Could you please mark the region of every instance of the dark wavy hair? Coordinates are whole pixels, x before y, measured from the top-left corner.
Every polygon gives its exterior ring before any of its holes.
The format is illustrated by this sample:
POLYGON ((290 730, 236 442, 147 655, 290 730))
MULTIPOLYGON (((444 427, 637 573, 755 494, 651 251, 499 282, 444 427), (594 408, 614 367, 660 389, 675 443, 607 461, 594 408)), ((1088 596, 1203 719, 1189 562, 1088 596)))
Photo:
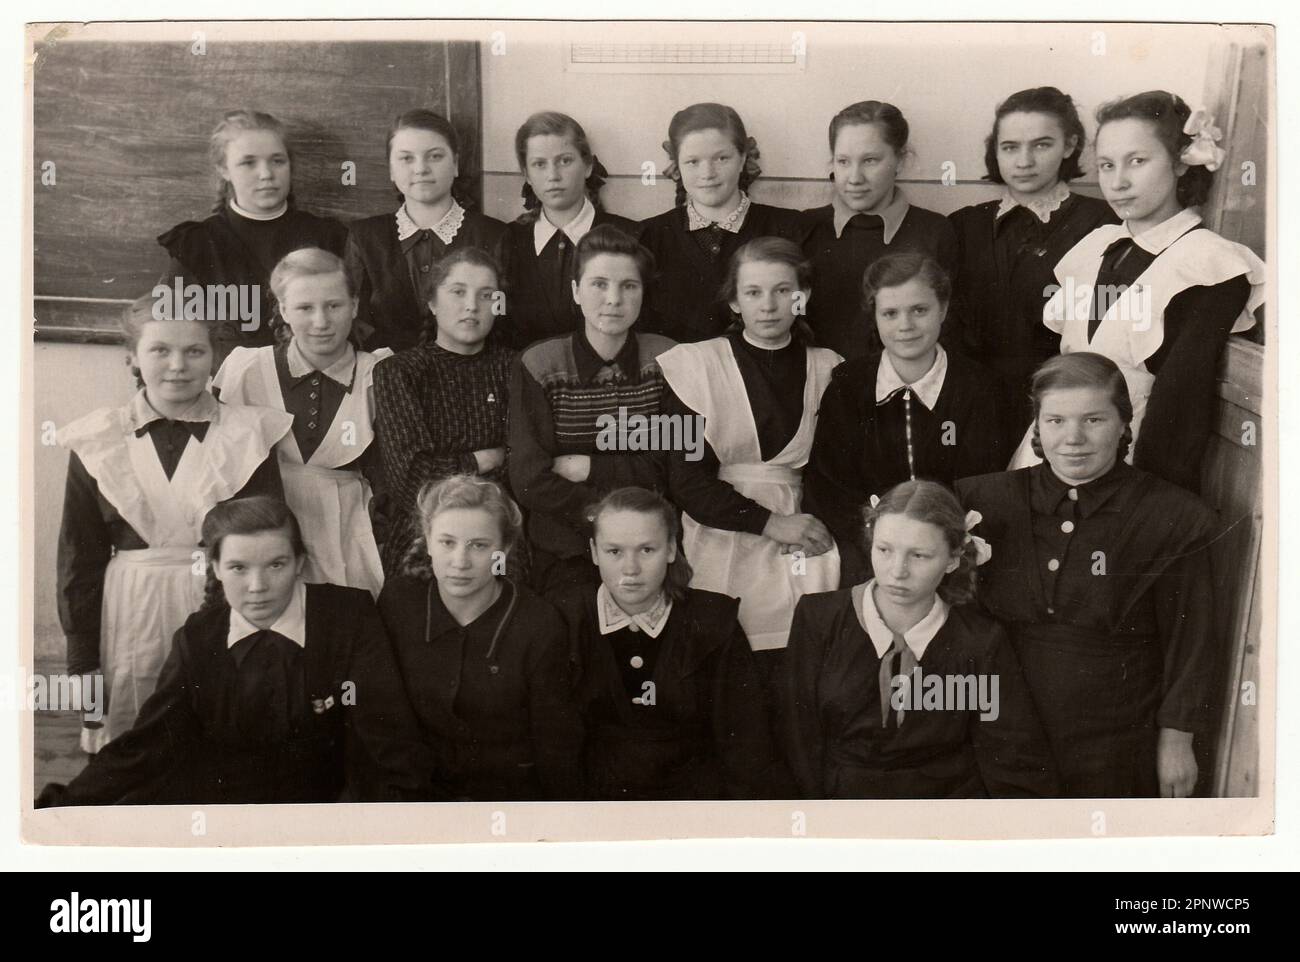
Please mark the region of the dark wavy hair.
POLYGON ((677 160, 682 141, 688 134, 704 130, 715 129, 722 131, 731 141, 744 160, 739 180, 739 189, 745 191, 761 175, 760 154, 756 140, 747 134, 746 129, 738 113, 732 107, 716 103, 696 103, 675 113, 670 122, 668 136, 662 145, 670 160, 663 173, 676 182, 675 206, 680 207, 686 205, 687 195, 681 178, 677 160))
POLYGON ((1067 182, 1083 175, 1080 159, 1086 142, 1086 132, 1072 98, 1055 87, 1045 86, 1018 91, 1002 102, 996 109, 993 127, 986 139, 984 160, 987 172, 982 179, 1004 185, 997 160, 999 128, 1002 117, 1012 113, 1036 113, 1052 116, 1058 121, 1066 141, 1073 137, 1077 138, 1074 151, 1063 158, 1058 173, 1058 180, 1067 182))
MULTIPOLYGON (((755 262, 784 264, 795 271, 797 287, 806 294, 812 291, 813 272, 811 263, 797 244, 785 238, 768 236, 753 239, 740 246, 731 257, 726 277, 718 295, 720 302, 728 305, 738 297, 738 278, 740 267, 745 263, 755 262)), ((815 341, 813 333, 804 316, 796 315, 793 329, 806 345, 813 345, 815 341)), ((732 312, 732 322, 726 333, 743 331, 744 325, 742 316, 732 312)))
POLYGON ((298 521, 286 503, 278 499, 261 495, 225 501, 215 506, 205 516, 201 529, 201 543, 205 546, 208 558, 203 609, 216 608, 227 604, 221 585, 215 574, 215 568, 220 559, 222 544, 225 538, 231 535, 250 535, 270 531, 286 531, 295 557, 305 557, 307 552, 298 521))
MULTIPOLYGON (((386 136, 385 158, 391 160, 392 141, 401 129, 420 129, 439 135, 446 141, 451 152, 458 165, 458 173, 451 187, 451 194, 454 200, 467 210, 473 205, 472 192, 470 188, 471 178, 459 166, 462 155, 462 147, 459 135, 449 120, 434 112, 423 108, 415 108, 400 114, 391 124, 386 136)), ((398 197, 404 199, 404 195, 394 186, 398 197)))
POLYGON ((882 496, 875 507, 867 507, 864 511, 866 548, 871 553, 876 522, 885 515, 898 514, 939 527, 951 552, 960 553, 960 566, 945 575, 937 589, 939 596, 949 604, 958 605, 974 600, 976 592, 976 545, 967 539, 965 516, 955 495, 945 486, 936 482, 921 480, 911 480, 893 487, 882 496))
POLYGON ((655 278, 656 264, 653 253, 629 234, 610 224, 603 224, 588 231, 577 244, 574 255, 572 279, 576 282, 581 280, 587 263, 593 258, 601 254, 611 254, 631 257, 636 263, 643 286, 648 288, 655 278))
POLYGON ((1038 421, 1044 395, 1053 390, 1080 388, 1097 388, 1107 391, 1125 427, 1117 449, 1117 460, 1125 459, 1133 440, 1132 427, 1133 409, 1126 382, 1118 366, 1109 358, 1094 352, 1073 352, 1055 356, 1043 363, 1032 375, 1030 392, 1033 412, 1031 447, 1039 458, 1045 458, 1040 439, 1038 421))
POLYGON ((879 128, 884 139, 900 158, 907 152, 911 127, 899 108, 887 102, 869 100, 855 103, 844 108, 835 115, 830 122, 828 134, 830 150, 834 153, 836 140, 841 129, 846 126, 874 124, 879 128))
MULTIPOLYGON (((432 289, 435 293, 447 279, 455 267, 464 264, 485 268, 492 271, 499 289, 502 283, 502 269, 499 262, 492 254, 475 247, 465 247, 454 251, 432 265, 430 273, 432 289)), ((420 347, 435 344, 437 337, 437 316, 431 313, 424 323, 418 341, 420 347)))
MULTIPOLYGON (((1182 132, 1191 112, 1187 104, 1177 96, 1161 89, 1114 100, 1102 105, 1096 112, 1099 133, 1105 124, 1124 119, 1139 119, 1151 124, 1157 136, 1175 164, 1179 162, 1180 155, 1193 139, 1191 135, 1182 132)), ((1176 199, 1182 207, 1200 206, 1207 199, 1215 174, 1202 165, 1188 165, 1187 169, 1176 181, 1176 199)))
POLYGON ((680 544, 680 526, 676 508, 661 495, 648 489, 630 486, 612 490, 585 512, 591 523, 591 535, 594 542, 601 517, 604 513, 614 511, 625 511, 656 516, 664 527, 667 543, 677 546, 676 558, 668 565, 664 583, 664 589, 671 601, 681 601, 684 597, 693 573, 680 544))
POLYGON ((532 115, 520 126, 515 136, 515 153, 520 170, 525 174, 525 181, 521 190, 525 211, 517 220, 522 223, 534 223, 541 214, 542 203, 527 180, 526 162, 528 141, 533 137, 552 135, 570 140, 584 162, 590 164, 592 169, 585 181, 586 195, 597 210, 602 209, 600 191, 606 180, 608 173, 592 150, 585 131, 579 123, 569 115, 555 111, 542 111, 532 115))

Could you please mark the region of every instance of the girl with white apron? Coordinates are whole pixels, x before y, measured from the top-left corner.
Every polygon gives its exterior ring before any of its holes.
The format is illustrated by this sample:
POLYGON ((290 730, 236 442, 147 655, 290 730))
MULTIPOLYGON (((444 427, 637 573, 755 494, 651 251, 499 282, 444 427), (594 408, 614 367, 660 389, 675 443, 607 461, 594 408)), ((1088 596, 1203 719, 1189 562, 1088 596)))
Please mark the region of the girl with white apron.
POLYGON ((689 586, 740 598, 739 620, 755 652, 785 648, 796 600, 804 594, 838 588, 841 558, 828 531, 818 519, 801 514, 802 472, 811 450, 819 401, 841 357, 830 350, 807 346, 807 334, 792 335, 798 294, 807 295, 809 268, 796 244, 767 236, 743 245, 734 255, 722 297, 743 322, 743 330, 695 344, 678 345, 658 358, 666 382, 665 409, 681 423, 683 443, 696 432, 685 430, 704 418, 703 438, 669 455, 670 494, 683 510, 683 549, 694 573, 689 586))
POLYGON ((199 536, 205 515, 216 504, 244 492, 278 440, 290 430, 291 418, 279 411, 221 404, 205 390, 186 414, 183 423, 205 426, 188 439, 170 480, 161 463, 148 427, 161 416, 150 407, 142 388, 125 407, 95 411, 59 431, 58 443, 73 452, 60 546, 61 609, 65 629, 73 648, 77 627, 76 595, 87 589, 106 553, 112 552, 102 570, 102 598, 99 615, 99 663, 108 703, 101 728, 83 728, 82 747, 91 753, 132 726, 142 704, 153 693, 174 634, 203 601, 206 563, 199 536))
MULTIPOLYGON (((276 445, 286 501, 301 524, 308 555, 304 570, 304 581, 368 589, 376 598, 383 584, 383 572, 369 513, 372 491, 369 483, 355 464, 374 441, 373 366, 392 353, 385 348, 376 354, 349 348, 342 364, 324 371, 313 371, 291 342, 287 347, 234 348, 213 381, 223 400, 288 410, 277 368, 277 352, 286 356, 279 363, 288 365, 291 376, 314 377, 318 383, 331 376, 348 383, 337 411, 308 458, 304 458, 294 428, 276 445)), ((312 416, 306 412, 293 414, 298 419, 312 416)), ((319 426, 310 421, 312 431, 319 426)))
MULTIPOLYGON (((1115 362, 1125 377, 1133 408, 1132 443, 1125 460, 1132 464, 1141 426, 1157 375, 1145 365, 1165 341, 1165 313, 1173 297, 1193 287, 1211 287, 1244 275, 1250 286, 1247 303, 1231 324, 1231 333, 1247 332, 1255 325, 1254 312, 1264 299, 1265 266, 1251 250, 1199 227, 1200 217, 1195 210, 1185 210, 1151 232, 1134 239, 1125 225, 1106 225, 1091 232, 1060 261, 1054 270, 1060 287, 1044 307, 1044 325, 1061 335, 1061 353, 1088 351, 1103 354, 1115 362), (1158 255, 1128 288, 1113 299, 1088 338, 1094 293, 1104 253, 1115 241, 1131 238, 1142 247, 1158 246, 1158 255), (1151 234, 1178 234, 1164 246, 1151 234)), ((1011 470, 1042 462, 1030 447, 1031 426, 1011 462, 1011 470)))
MULTIPOLYGON (((1067 252, 1053 270, 1060 286, 1044 307, 1044 325, 1061 336, 1061 353, 1092 351, 1114 360, 1127 382, 1133 413, 1127 462, 1194 492, 1199 492, 1201 460, 1213 425, 1218 360, 1230 334, 1249 330, 1264 299, 1265 265, 1249 248, 1221 237, 1203 226, 1200 207, 1208 200, 1215 173, 1228 157, 1218 142, 1223 134, 1204 109, 1194 111, 1175 94, 1157 89, 1107 103, 1097 111, 1096 159, 1102 195, 1125 223, 1098 227, 1067 252), (1151 430, 1149 438, 1141 438, 1144 421, 1151 430)), ((1014 469, 1040 463, 1032 449, 1032 424, 1009 466, 1014 469)))
POLYGON ((270 275, 276 307, 272 325, 278 345, 233 350, 214 377, 213 390, 226 400, 271 407, 290 413, 294 427, 277 448, 286 501, 299 521, 308 553, 302 576, 307 583, 326 583, 365 589, 377 598, 384 579, 369 510, 372 492, 359 467, 374 438, 373 367, 380 359, 393 353, 386 348, 374 354, 356 350, 350 340, 359 305, 355 282, 340 258, 321 248, 302 248, 283 256, 270 275))

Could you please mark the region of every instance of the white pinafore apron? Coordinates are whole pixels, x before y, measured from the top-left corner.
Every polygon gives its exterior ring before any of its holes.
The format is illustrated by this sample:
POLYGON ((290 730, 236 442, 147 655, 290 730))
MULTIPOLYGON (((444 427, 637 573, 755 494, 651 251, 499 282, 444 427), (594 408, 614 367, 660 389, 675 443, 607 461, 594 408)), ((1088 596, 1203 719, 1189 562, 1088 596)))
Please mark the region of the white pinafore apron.
MULTIPOLYGON (((705 436, 720 461, 719 477, 744 496, 781 515, 800 511, 803 470, 811 448, 819 403, 832 371, 843 360, 832 351, 813 347, 807 350, 807 372, 800 427, 785 449, 768 462, 762 461, 754 415, 728 339, 717 338, 701 343, 677 346, 658 358, 666 380, 684 403, 705 417, 705 436)), ((838 588, 840 561, 837 547, 815 558, 780 554, 780 545, 766 537, 708 527, 683 514, 683 548, 694 572, 690 586, 740 598, 739 620, 754 651, 785 648, 795 605, 801 595, 838 588)))
MULTIPOLYGON (((309 556, 302 575, 307 583, 326 583, 366 589, 377 598, 383 583, 383 573, 369 512, 373 490, 359 471, 339 469, 357 460, 373 440, 373 366, 390 352, 376 354, 358 351, 352 391, 346 392, 329 430, 309 460, 305 462, 292 431, 276 446, 286 501, 299 521, 309 556)), ((214 382, 224 400, 286 409, 275 366, 274 347, 253 348, 236 348, 225 361, 214 382)))
MULTIPOLYGON (((1090 342, 1088 328, 1094 289, 1105 250, 1113 242, 1128 235, 1123 225, 1106 225, 1091 232, 1064 256, 1054 269, 1060 287, 1044 307, 1044 325, 1062 335, 1060 353, 1087 351, 1102 354, 1114 361, 1125 378, 1133 410, 1132 441, 1125 460, 1132 463, 1137 440, 1155 377, 1144 364, 1164 343, 1163 315, 1172 297, 1193 286, 1211 286, 1245 274, 1252 287, 1247 304, 1231 329, 1234 334, 1246 331, 1255 325, 1254 312, 1264 300, 1265 265, 1250 249, 1223 238, 1209 230, 1193 229, 1173 241, 1119 297, 1112 299, 1090 342)), ((1012 457, 1010 471, 1042 462, 1031 450, 1032 424, 1012 457)))
POLYGON ((175 633, 202 603, 206 576, 206 554, 199 546, 202 523, 209 509, 238 492, 268 455, 276 439, 290 427, 290 420, 280 412, 222 407, 201 442, 188 442, 170 481, 165 474, 149 435, 135 437, 126 409, 98 412, 67 428, 60 441, 77 452, 104 497, 149 547, 116 551, 106 567, 101 612, 101 663, 108 703, 101 731, 86 748, 93 751, 132 726, 141 707, 154 690, 175 633))

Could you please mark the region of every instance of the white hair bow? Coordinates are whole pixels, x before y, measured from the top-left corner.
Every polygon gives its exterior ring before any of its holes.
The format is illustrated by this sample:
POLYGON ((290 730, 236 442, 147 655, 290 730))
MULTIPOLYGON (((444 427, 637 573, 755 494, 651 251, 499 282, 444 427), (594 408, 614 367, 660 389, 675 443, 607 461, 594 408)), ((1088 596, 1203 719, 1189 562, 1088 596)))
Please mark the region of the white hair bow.
POLYGON ((992 555, 992 549, 986 540, 971 533, 972 529, 982 521, 982 515, 977 511, 971 510, 965 515, 966 543, 974 543, 976 554, 976 565, 981 565, 989 561, 992 555))
POLYGON ((1193 166, 1200 165, 1212 172, 1219 168, 1226 157, 1226 150, 1218 145, 1223 136, 1222 131, 1214 125, 1214 119, 1205 108, 1198 108, 1189 117, 1183 128, 1183 133, 1192 136, 1192 141, 1182 152, 1179 159, 1184 163, 1193 166))

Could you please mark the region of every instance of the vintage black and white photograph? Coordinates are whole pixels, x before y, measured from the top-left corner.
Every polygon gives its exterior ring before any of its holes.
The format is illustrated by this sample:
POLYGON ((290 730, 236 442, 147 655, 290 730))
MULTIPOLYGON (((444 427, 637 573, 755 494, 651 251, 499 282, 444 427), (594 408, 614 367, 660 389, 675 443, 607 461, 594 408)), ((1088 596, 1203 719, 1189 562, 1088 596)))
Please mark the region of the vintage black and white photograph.
POLYGON ((1274 29, 1252 24, 410 21, 42 24, 29 26, 30 328, 20 335, 29 378, 27 621, 22 830, 29 841, 172 845, 646 838, 672 836, 1021 837, 1267 833, 1273 820, 1277 481, 1274 29))

